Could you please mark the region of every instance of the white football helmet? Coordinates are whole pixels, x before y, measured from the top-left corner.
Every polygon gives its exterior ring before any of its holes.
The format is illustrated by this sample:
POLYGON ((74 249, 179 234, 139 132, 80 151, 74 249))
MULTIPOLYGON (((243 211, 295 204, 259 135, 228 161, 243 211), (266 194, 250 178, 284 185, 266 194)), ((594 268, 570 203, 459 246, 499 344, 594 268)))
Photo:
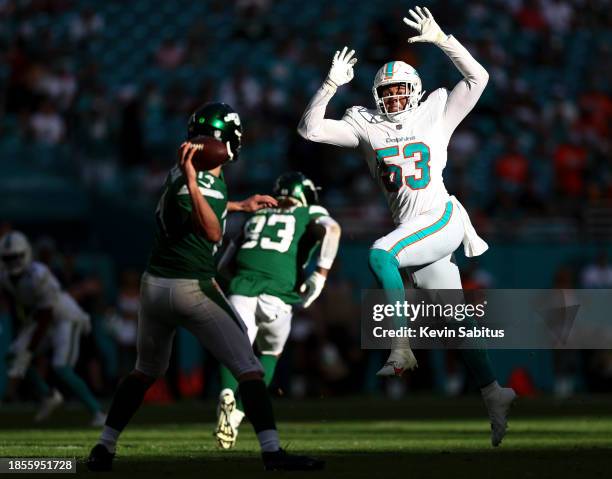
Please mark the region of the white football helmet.
POLYGON ((32 261, 32 250, 29 242, 26 236, 22 233, 18 231, 11 231, 0 238, 0 261, 9 274, 14 276, 22 274, 28 268, 32 261))
POLYGON ((400 122, 405 113, 417 107, 423 95, 421 80, 417 72, 413 67, 406 63, 401 61, 391 61, 382 66, 376 74, 372 90, 376 105, 379 113, 387 117, 388 120, 394 122, 400 122), (384 98, 400 98, 407 97, 408 100, 404 109, 397 112, 387 112, 385 104, 379 93, 379 89, 384 86, 398 83, 406 85, 406 94, 398 95, 391 95, 384 98))

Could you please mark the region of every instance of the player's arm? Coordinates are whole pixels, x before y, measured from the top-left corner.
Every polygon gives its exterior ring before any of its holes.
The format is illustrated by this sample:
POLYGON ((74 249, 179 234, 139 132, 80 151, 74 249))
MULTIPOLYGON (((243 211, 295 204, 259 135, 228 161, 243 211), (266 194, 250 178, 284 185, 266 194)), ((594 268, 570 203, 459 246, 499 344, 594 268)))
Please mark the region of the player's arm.
POLYGON ((347 53, 347 46, 341 52, 336 51, 328 77, 309 103, 298 125, 298 133, 304 138, 311 141, 345 147, 357 147, 359 143, 359 137, 353 126, 344 120, 334 120, 325 118, 326 107, 339 86, 351 81, 354 75, 353 68, 358 59, 353 58, 354 49, 347 53))
POLYGON ((229 212, 255 212, 263 208, 275 207, 279 204, 276 199, 268 195, 261 195, 257 194, 241 201, 228 201, 227 208, 229 212))
POLYGON ((24 330, 24 334, 29 335, 29 339, 24 336, 25 342, 15 350, 15 356, 9 369, 7 375, 11 378, 16 379, 20 379, 24 377, 30 364, 33 354, 47 333, 53 321, 53 306, 57 300, 60 290, 57 282, 53 277, 50 271, 44 267, 36 270, 32 278, 33 285, 34 303, 37 307, 32 314, 33 331, 30 333, 24 330))
POLYGON ((198 231, 202 233, 207 239, 215 243, 221 240, 222 236, 222 227, 210 205, 201 194, 197 180, 197 173, 193 165, 192 160, 194 155, 197 150, 191 147, 189 143, 182 143, 180 150, 179 165, 186 179, 186 186, 191 199, 192 205, 191 214, 193 223, 198 231))
POLYGON ((47 332, 53 319, 53 313, 51 307, 47 307, 36 310, 33 314, 33 320, 36 324, 36 328, 33 333, 27 349, 30 353, 35 351, 47 332))
POLYGON ((451 60, 460 72, 464 78, 453 89, 448 96, 445 107, 443 119, 446 131, 449 136, 475 105, 486 87, 489 77, 488 73, 482 65, 478 63, 461 43, 451 35, 444 34, 427 8, 416 7, 416 11, 410 10, 411 19, 404 18, 405 23, 418 31, 420 35, 409 39, 408 43, 423 42, 428 42, 436 44, 451 60))
POLYGON ((309 307, 321 293, 324 287, 326 279, 337 254, 341 233, 340 225, 330 216, 320 216, 310 222, 307 228, 307 234, 321 244, 316 264, 316 270, 304 281, 299 290, 302 295, 304 308, 309 307))
POLYGON ((8 391, 9 397, 13 397, 21 380, 25 377, 33 357, 33 354, 46 334, 53 320, 53 313, 51 307, 45 307, 35 311, 32 318, 36 325, 28 344, 14 352, 14 356, 7 371, 7 375, 10 380, 8 391))

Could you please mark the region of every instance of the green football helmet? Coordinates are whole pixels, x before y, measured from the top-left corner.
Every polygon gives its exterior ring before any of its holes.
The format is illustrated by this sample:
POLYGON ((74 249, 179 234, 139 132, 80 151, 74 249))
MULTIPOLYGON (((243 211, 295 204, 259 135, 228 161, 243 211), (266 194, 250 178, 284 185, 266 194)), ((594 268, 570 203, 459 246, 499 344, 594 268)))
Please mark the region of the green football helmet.
POLYGON ((288 172, 281 175, 276 179, 273 191, 274 196, 279 199, 289 198, 297 202, 302 206, 306 206, 318 204, 319 200, 318 195, 318 189, 312 181, 300 172, 288 172))
POLYGON ((242 128, 240 117, 228 104, 218 103, 207 103, 199 107, 191 116, 188 123, 187 139, 190 140, 199 136, 206 136, 214 138, 222 142, 227 146, 229 161, 234 161, 238 159, 241 146, 242 128))

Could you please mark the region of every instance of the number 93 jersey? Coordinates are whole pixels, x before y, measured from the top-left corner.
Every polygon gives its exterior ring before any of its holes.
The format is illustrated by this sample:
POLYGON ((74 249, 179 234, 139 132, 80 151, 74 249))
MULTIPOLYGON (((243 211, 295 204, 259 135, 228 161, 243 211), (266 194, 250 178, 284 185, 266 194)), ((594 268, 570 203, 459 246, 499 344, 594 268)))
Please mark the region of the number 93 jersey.
POLYGON ((444 185, 442 175, 447 159, 447 147, 451 132, 442 121, 448 92, 444 89, 438 89, 417 107, 402 114, 401 122, 391 122, 375 110, 357 106, 348 109, 342 119, 352 125, 359 138, 359 147, 365 157, 372 175, 378 182, 384 193, 392 213, 394 224, 399 225, 416 216, 432 209, 442 207, 449 199, 449 195, 444 185))
MULTIPOLYGON (((265 208, 253 214, 244 226, 244 238, 236 259, 238 272, 229 285, 230 293, 240 295, 253 297, 264 293, 278 297, 288 304, 298 303, 301 299, 295 290, 298 272, 304 265, 298 263, 308 259, 308 252, 303 252, 304 243, 299 243, 306 235, 308 224, 320 216, 330 216, 326 209, 317 205, 311 206, 295 206, 288 208, 265 208)), ((312 242, 305 247, 315 246, 312 242)))

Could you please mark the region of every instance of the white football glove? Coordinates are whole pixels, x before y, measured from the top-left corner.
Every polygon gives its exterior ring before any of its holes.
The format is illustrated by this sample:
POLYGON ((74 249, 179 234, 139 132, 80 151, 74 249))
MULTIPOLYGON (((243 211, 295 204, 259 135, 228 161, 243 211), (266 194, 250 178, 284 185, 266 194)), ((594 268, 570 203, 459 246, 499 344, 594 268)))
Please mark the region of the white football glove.
POLYGON ((344 46, 342 52, 336 51, 332 63, 332 65, 325 83, 327 85, 335 91, 336 88, 351 81, 354 76, 353 68, 357 61, 357 58, 353 58, 355 51, 353 50, 348 51, 348 47, 344 46))
POLYGON ((13 360, 11 365, 8 370, 7 374, 9 378, 24 378, 32 358, 32 354, 29 350, 25 350, 17 353, 13 360))
POLYGON ((403 19, 404 23, 418 31, 420 35, 409 38, 407 43, 424 42, 429 42, 438 45, 444 42, 448 38, 437 24, 429 10, 425 6, 423 9, 417 6, 415 11, 410 8, 409 13, 415 21, 412 21, 405 17, 403 19))
POLYGON ((326 277, 319 273, 315 271, 308 277, 300 287, 299 291, 302 295, 303 305, 304 308, 308 308, 318 297, 321 293, 325 285, 326 277))

